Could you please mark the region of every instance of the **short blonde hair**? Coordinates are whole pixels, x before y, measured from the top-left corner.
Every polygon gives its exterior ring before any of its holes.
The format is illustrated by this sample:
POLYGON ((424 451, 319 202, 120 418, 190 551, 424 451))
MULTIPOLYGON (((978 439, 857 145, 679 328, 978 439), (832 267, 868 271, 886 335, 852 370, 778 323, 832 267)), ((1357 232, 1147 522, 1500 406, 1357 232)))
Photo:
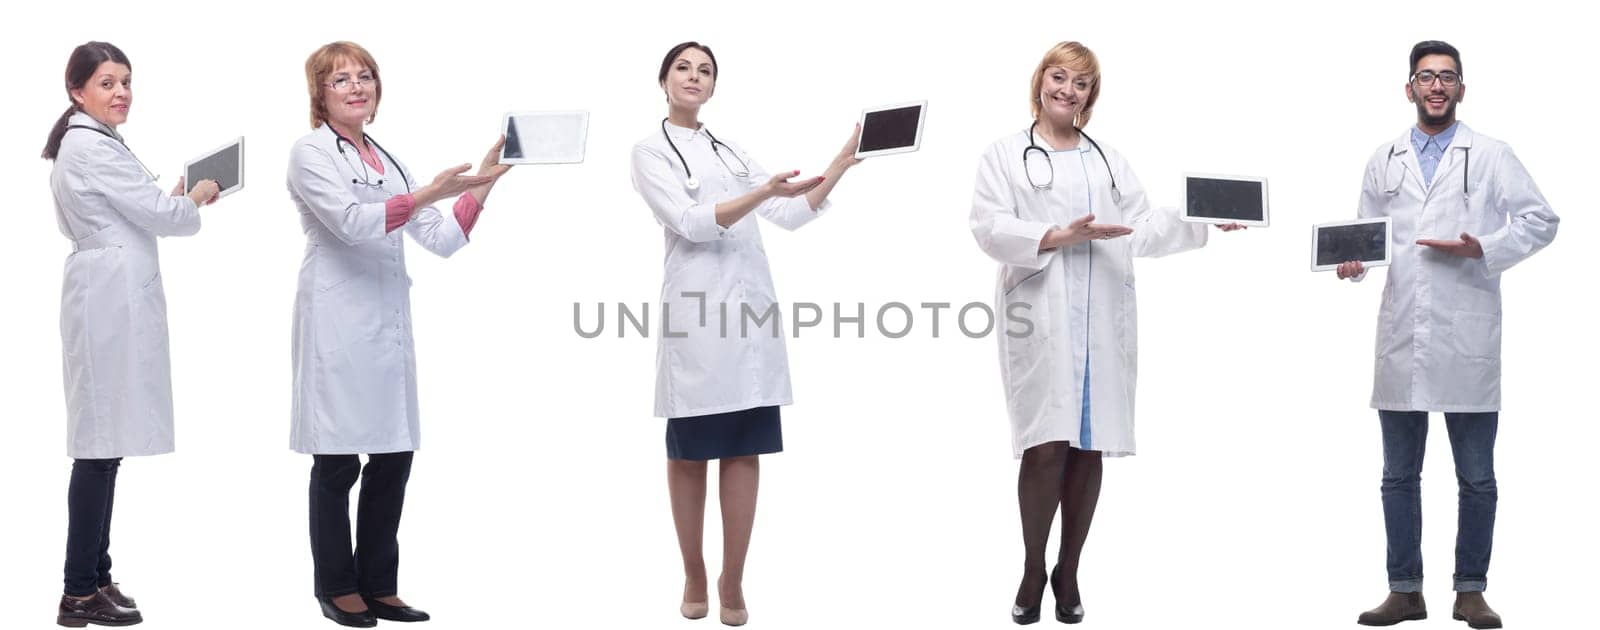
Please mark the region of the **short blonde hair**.
POLYGON ((1032 76, 1029 100, 1033 117, 1037 119, 1041 113, 1042 105, 1039 100, 1045 73, 1050 67, 1061 67, 1090 75, 1091 85, 1088 97, 1074 122, 1075 126, 1082 128, 1087 126, 1098 98, 1101 86, 1099 61, 1092 51, 1080 43, 1073 41, 1066 41, 1057 44, 1044 55, 1032 76))
POLYGON ((375 120, 378 105, 381 101, 382 91, 382 84, 377 63, 371 55, 360 45, 346 41, 339 41, 322 46, 310 55, 305 62, 305 72, 310 103, 310 125, 314 128, 327 121, 328 114, 323 97, 324 83, 341 62, 352 61, 369 69, 375 81, 373 92, 373 114, 366 120, 369 124, 375 120))

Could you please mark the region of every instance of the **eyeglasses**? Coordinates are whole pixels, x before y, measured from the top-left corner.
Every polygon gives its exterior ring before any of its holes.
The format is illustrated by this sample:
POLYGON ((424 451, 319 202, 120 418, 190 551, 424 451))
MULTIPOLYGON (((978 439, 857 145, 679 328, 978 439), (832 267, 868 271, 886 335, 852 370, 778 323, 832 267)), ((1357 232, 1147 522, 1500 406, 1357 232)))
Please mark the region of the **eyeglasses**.
POLYGON ((1460 84, 1461 78, 1459 74, 1453 71, 1435 72, 1428 70, 1423 70, 1412 75, 1412 80, 1420 85, 1427 86, 1433 85, 1436 80, 1440 82, 1446 87, 1454 87, 1460 84))
POLYGON ((322 84, 336 91, 345 92, 352 91, 357 83, 364 88, 369 87, 376 83, 377 78, 369 73, 364 73, 353 79, 346 75, 339 76, 329 83, 322 84))

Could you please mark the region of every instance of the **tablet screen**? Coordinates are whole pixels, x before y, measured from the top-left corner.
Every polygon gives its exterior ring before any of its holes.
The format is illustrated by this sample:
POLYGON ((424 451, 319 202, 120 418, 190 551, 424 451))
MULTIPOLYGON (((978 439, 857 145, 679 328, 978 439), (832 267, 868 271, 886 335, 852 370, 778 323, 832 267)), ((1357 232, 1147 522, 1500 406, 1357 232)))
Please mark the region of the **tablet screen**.
POLYGON ((243 143, 242 139, 229 144, 188 164, 185 169, 185 184, 186 192, 192 191, 197 182, 208 179, 217 182, 221 191, 230 192, 242 186, 242 147, 243 143))
POLYGON ((858 154, 914 147, 919 143, 919 130, 923 109, 922 103, 868 112, 864 114, 858 154))
POLYGON ((502 129, 505 136, 505 143, 502 148, 500 162, 507 164, 546 164, 579 163, 584 160, 588 115, 586 111, 513 112, 505 116, 502 129))
POLYGON ((1314 265, 1320 267, 1338 265, 1348 261, 1357 261, 1365 263, 1378 262, 1387 260, 1388 223, 1383 221, 1375 221, 1331 226, 1321 226, 1317 227, 1316 251, 1314 265))
POLYGON ((1265 202, 1265 181, 1211 177, 1189 176, 1186 180, 1186 217, 1245 223, 1259 223, 1267 221, 1265 202))

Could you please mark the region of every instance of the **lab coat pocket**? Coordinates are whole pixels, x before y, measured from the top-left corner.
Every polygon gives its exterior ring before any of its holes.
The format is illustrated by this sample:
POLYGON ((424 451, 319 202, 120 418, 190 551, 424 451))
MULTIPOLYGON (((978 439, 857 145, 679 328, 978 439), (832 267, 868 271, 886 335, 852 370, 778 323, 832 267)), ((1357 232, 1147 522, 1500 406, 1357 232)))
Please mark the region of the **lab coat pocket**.
POLYGON ((317 291, 324 294, 335 292, 360 274, 329 267, 325 267, 318 272, 317 283, 317 291))
POLYGON ((148 280, 143 283, 133 307, 141 323, 154 325, 143 325, 135 327, 134 332, 136 337, 153 342, 154 346, 146 345, 140 348, 141 353, 152 353, 144 358, 152 360, 165 360, 167 338, 167 312, 161 275, 158 271, 148 280), (160 356, 153 356, 157 352, 161 352, 160 356))
POLYGON ((1034 293, 1040 293, 1036 290, 1039 285, 1038 278, 1048 270, 1048 266, 1043 269, 1031 269, 1009 265, 1004 266, 1002 285, 1003 289, 1002 293, 1009 303, 1014 295, 1025 284, 1031 284, 1035 289, 1034 293))
MULTIPOLYGON (((1057 357, 1053 356, 1053 332, 1057 327, 1051 316, 1045 284, 1036 277, 1044 272, 1033 272, 1032 279, 1015 286, 1000 302, 1000 311, 995 314, 995 333, 999 338, 1008 397, 1014 407, 1048 403, 1053 407, 1061 402, 1049 394, 1053 387, 1052 373, 1057 357)), ((1014 409, 1023 415, 1034 415, 1038 409, 1014 409)))
POLYGON ((320 278, 311 314, 317 354, 322 355, 349 348, 354 345, 374 342, 381 325, 379 295, 376 283, 364 280, 362 273, 328 268, 320 278))
POLYGON ((1001 336, 1000 346, 1003 357, 1008 399, 1015 403, 1020 400, 1042 401, 1048 398, 1053 406, 1059 403, 1049 393, 1052 389, 1052 343, 1047 330, 1035 319, 1034 328, 1029 335, 1016 331, 1017 336, 1008 335, 1003 328, 998 331, 1001 336))
POLYGON ((1137 328, 1136 287, 1133 279, 1129 277, 1123 282, 1121 301, 1117 326, 1119 344, 1131 373, 1136 369, 1135 364, 1137 357, 1137 328))
POLYGON ((1452 321, 1453 349, 1465 358, 1483 360, 1496 360, 1500 355, 1501 335, 1500 319, 1496 314, 1466 311, 1456 311, 1452 321))

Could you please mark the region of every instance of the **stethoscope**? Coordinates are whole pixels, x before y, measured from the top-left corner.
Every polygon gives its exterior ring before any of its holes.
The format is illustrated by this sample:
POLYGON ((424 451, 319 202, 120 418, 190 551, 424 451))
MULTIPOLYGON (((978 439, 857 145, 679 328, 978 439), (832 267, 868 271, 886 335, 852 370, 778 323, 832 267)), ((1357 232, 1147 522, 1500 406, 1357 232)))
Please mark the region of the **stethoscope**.
MULTIPOLYGON (((748 177, 750 172, 748 166, 731 147, 717 139, 705 128, 701 126, 700 131, 704 132, 710 140, 712 150, 730 173, 740 178, 748 177), (739 164, 740 168, 736 169, 731 166, 718 148, 718 144, 728 150, 739 164)), ((683 166, 687 177, 685 185, 688 190, 697 190, 701 183, 692 173, 685 159, 675 145, 666 129, 668 118, 663 118, 661 122, 661 130, 668 143, 683 166)))
MULTIPOLYGON (((1036 127, 1039 121, 1035 120, 1028 130, 1029 145, 1025 149, 1023 155, 1024 172, 1033 190, 1050 190, 1053 185, 1054 176, 1053 165, 1048 151, 1039 146, 1034 139, 1036 127), (1030 154, 1036 151, 1044 158, 1046 166, 1051 177, 1042 184, 1036 182, 1032 176, 1031 170, 1027 168, 1030 154)), ((1073 128, 1092 146, 1102 159, 1111 182, 1111 195, 1114 202, 1120 203, 1122 196, 1115 180, 1114 174, 1103 151, 1098 143, 1080 129, 1073 128)))
MULTIPOLYGON (((1463 168, 1462 172, 1463 198, 1464 203, 1470 202, 1469 176, 1470 164, 1470 147, 1456 147, 1463 151, 1463 168)), ((1391 164, 1396 154, 1396 147, 1391 145, 1384 169, 1384 182, 1387 187, 1391 164)), ((1403 181, 1391 190, 1384 191, 1390 195, 1398 195, 1403 181)))
MULTIPOLYGON (((351 161, 343 145, 349 144, 352 149, 356 149, 358 162, 361 170, 361 178, 352 178, 352 184, 360 184, 375 189, 382 188, 386 180, 380 177, 375 183, 371 181, 369 172, 365 162, 359 155, 359 150, 354 143, 329 125, 329 129, 336 137, 336 148, 348 165, 351 161)), ((408 177, 395 159, 379 144, 368 135, 363 133, 364 140, 383 154, 399 173, 408 193, 412 192, 408 177)), ((356 166, 351 164, 351 170, 355 170, 356 166)))
POLYGON ((121 138, 101 128, 92 126, 72 124, 74 125, 68 125, 67 130, 76 129, 84 129, 98 133, 114 140, 124 147, 135 160, 148 177, 155 181, 159 181, 159 175, 155 175, 142 163, 121 138))

